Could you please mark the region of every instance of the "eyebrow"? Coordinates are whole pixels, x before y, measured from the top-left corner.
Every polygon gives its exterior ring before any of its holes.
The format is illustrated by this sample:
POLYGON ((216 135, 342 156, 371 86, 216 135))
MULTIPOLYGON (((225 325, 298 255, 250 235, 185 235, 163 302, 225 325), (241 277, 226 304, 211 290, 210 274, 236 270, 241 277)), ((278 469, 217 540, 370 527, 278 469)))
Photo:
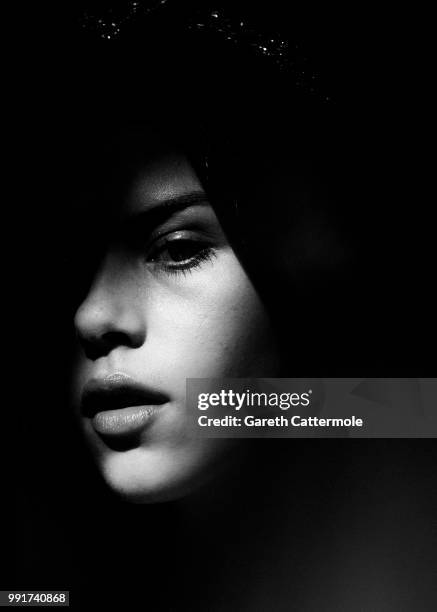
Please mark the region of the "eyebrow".
POLYGON ((151 227, 155 227, 163 223, 174 214, 192 206, 209 206, 210 204, 204 191, 196 190, 190 192, 156 201, 153 205, 146 207, 142 210, 135 210, 128 214, 121 222, 124 229, 135 229, 135 226, 146 224, 151 227))

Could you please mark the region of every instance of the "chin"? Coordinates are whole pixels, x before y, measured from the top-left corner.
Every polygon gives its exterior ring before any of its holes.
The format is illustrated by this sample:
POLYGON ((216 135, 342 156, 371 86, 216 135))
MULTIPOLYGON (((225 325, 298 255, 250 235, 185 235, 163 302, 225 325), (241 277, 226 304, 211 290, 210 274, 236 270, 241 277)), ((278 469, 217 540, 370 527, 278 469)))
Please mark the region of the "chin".
POLYGON ((97 459, 102 476, 107 485, 113 493, 128 502, 139 504, 159 503, 177 500, 188 496, 210 480, 215 472, 213 457, 208 453, 209 457, 205 457, 196 452, 182 451, 172 451, 168 449, 153 449, 141 447, 122 452, 112 451, 105 453, 97 459))

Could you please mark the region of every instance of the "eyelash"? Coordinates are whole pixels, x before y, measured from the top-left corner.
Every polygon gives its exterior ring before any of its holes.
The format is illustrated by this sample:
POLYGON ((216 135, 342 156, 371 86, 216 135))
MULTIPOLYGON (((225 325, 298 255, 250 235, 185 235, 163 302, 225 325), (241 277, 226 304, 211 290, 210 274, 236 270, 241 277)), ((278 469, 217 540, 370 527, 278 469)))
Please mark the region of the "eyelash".
POLYGON ((167 274, 176 276, 181 274, 185 276, 187 273, 191 273, 196 269, 202 266, 202 264, 213 259, 217 254, 215 249, 211 246, 198 240, 186 238, 180 238, 178 239, 164 239, 162 243, 154 247, 148 257, 148 261, 152 262, 161 268, 167 274), (160 254, 172 247, 178 247, 182 248, 188 245, 198 247, 198 251, 190 257, 178 262, 168 263, 157 260, 160 254))

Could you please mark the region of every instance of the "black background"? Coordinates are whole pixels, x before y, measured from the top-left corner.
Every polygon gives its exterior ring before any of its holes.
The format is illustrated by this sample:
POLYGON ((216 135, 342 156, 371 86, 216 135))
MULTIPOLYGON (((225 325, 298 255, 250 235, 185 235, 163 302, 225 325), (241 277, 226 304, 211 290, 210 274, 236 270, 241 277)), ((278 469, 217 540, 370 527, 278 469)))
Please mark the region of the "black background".
MULTIPOLYGON (((57 81, 71 55, 83 2, 39 3, 16 18, 17 32, 10 49, 13 136, 10 156, 18 161, 11 206, 12 217, 3 228, 13 238, 5 268, 12 274, 5 287, 14 311, 11 387, 21 426, 11 435, 14 452, 6 468, 16 484, 15 574, 1 586, 25 589, 69 588, 74 607, 93 597, 109 601, 116 598, 127 607, 140 603, 158 609, 210 609, 204 592, 214 577, 217 541, 204 535, 217 529, 212 516, 210 523, 199 520, 198 533, 190 540, 183 519, 170 507, 148 508, 146 535, 125 534, 120 526, 142 512, 111 498, 88 463, 66 406, 70 329, 67 306, 58 291, 63 273, 62 232, 68 232, 62 213, 63 196, 52 187, 58 184, 53 175, 54 142, 68 117, 56 116, 57 81), (153 584, 139 588, 137 582, 153 576, 153 584), (128 585, 126 591, 117 590, 115 583, 128 585), (54 203, 59 201, 58 216, 53 216, 54 203)), ((357 343, 375 323, 378 331, 366 349, 364 367, 344 375, 403 376, 433 376, 435 372, 435 337, 432 292, 435 274, 433 210, 435 202, 431 171, 427 16, 416 9, 365 4, 346 7, 269 2, 267 6, 231 2, 228 9, 250 15, 254 23, 267 21, 304 46, 322 74, 331 95, 347 107, 354 118, 358 117, 371 135, 360 159, 372 169, 366 190, 374 196, 368 215, 376 212, 369 267, 379 267, 378 280, 370 273, 362 281, 363 299, 371 308, 370 322, 356 328, 357 343)), ((433 610, 437 604, 436 581, 436 453, 434 440, 301 440, 295 449, 285 448, 286 440, 270 440, 272 454, 290 453, 298 466, 293 481, 294 498, 300 501, 287 507, 297 543, 290 555, 290 579, 277 582, 274 609, 323 610, 433 610)), ((244 584, 264 577, 249 574, 237 551, 226 560, 235 566, 233 592, 244 592, 244 584)), ((220 524, 224 546, 234 541, 244 523, 229 532, 220 524)), ((263 530, 258 528, 253 551, 262 556, 263 530)), ((225 591, 216 609, 232 609, 225 591)), ((265 610, 268 602, 259 601, 246 609, 265 610)), ((252 511, 240 501, 242 515, 252 511)), ((347 355, 338 360, 349 366, 347 355)))

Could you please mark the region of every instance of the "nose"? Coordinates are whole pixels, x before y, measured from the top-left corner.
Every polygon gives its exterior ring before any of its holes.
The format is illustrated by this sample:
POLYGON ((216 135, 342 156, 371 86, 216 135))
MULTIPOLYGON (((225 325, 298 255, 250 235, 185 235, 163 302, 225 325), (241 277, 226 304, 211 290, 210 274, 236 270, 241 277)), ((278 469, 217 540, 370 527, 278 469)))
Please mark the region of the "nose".
POLYGON ((123 265, 112 258, 107 258, 96 275, 89 291, 86 297, 77 310, 74 319, 74 323, 79 341, 87 357, 94 360, 109 354, 113 350, 118 347, 138 348, 144 343, 146 336, 146 329, 144 311, 141 303, 137 284, 123 265))

